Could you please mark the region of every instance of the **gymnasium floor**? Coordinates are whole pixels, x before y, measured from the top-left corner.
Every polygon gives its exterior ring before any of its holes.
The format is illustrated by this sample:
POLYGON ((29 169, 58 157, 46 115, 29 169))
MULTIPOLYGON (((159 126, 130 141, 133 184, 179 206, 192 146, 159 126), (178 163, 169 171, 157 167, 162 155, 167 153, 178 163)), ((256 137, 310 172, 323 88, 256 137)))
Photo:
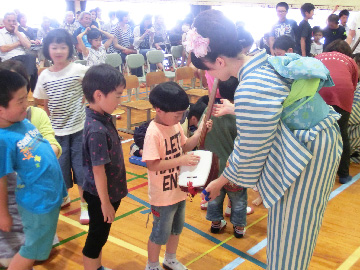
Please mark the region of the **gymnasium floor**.
MULTIPOLYGON (((200 210, 200 195, 191 200, 187 200, 185 227, 181 236, 177 254, 177 258, 190 269, 196 270, 239 269, 266 269, 266 238, 267 210, 262 206, 254 207, 255 212, 247 217, 247 231, 245 237, 237 240, 233 235, 233 230, 229 218, 225 218, 229 224, 222 234, 210 234, 210 222, 205 219, 206 211, 200 210)), ((108 268, 118 270, 123 269, 136 270, 144 269, 147 261, 147 243, 152 227, 152 215, 147 225, 149 209, 147 190, 147 173, 146 168, 128 163, 129 148, 132 143, 132 135, 120 132, 119 134, 124 138, 122 146, 124 151, 129 194, 122 202, 116 214, 116 219, 112 226, 109 239, 103 250, 103 265, 108 268)), ((341 185, 336 181, 325 215, 322 227, 311 263, 309 268, 316 270, 327 269, 360 269, 360 208, 359 204, 360 184, 360 166, 352 163, 350 172, 354 177, 352 181, 345 185, 341 185)), ((53 250, 49 259, 35 266, 35 270, 49 269, 53 270, 82 269, 82 248, 86 239, 88 227, 79 224, 80 203, 77 190, 73 188, 70 192, 72 202, 69 208, 62 210, 59 219, 57 232, 60 242, 53 250)), ((133 114, 133 121, 144 121, 146 117, 146 112, 138 112, 133 114)), ((248 193, 248 204, 257 197, 257 193, 249 188, 248 193)), ((122 113, 122 120, 117 120, 117 128, 126 126, 126 114, 122 113)), ((164 256, 163 248, 160 256, 164 256)))

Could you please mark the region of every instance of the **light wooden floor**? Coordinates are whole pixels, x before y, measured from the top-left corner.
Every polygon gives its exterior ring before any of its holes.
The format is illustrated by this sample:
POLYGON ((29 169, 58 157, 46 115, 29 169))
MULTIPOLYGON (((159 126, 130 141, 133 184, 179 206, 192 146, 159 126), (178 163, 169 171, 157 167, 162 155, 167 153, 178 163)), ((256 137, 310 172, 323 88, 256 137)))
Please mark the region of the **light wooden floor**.
MULTIPOLYGON (((187 200, 186 217, 186 225, 181 236, 177 256, 179 260, 193 270, 211 269, 265 269, 266 257, 266 249, 263 244, 266 240, 267 211, 263 206, 255 207, 255 213, 247 217, 248 228, 244 239, 237 239, 233 237, 233 230, 229 218, 225 218, 229 223, 223 234, 214 235, 210 233, 210 222, 205 219, 206 213, 200 209, 200 197, 196 196, 192 201, 187 200)), ((109 239, 103 250, 103 266, 112 269, 144 269, 147 261, 147 242, 152 226, 152 216, 146 228, 149 210, 148 205, 146 168, 131 164, 128 160, 132 136, 124 133, 119 133, 124 139, 123 148, 125 157, 129 194, 122 202, 116 215, 117 219, 112 226, 109 239)), ((336 181, 333 194, 340 193, 330 200, 325 215, 322 227, 311 263, 309 268, 314 270, 345 269, 360 269, 360 214, 359 196, 360 192, 360 181, 355 181, 350 185, 341 185, 336 181)), ((61 211, 57 232, 60 239, 60 244, 54 248, 51 257, 46 261, 35 266, 35 270, 49 269, 53 270, 76 269, 82 269, 82 248, 86 239, 86 226, 79 225, 79 203, 77 189, 71 189, 70 194, 73 201, 70 207, 61 211)), ((351 173, 357 180, 360 176, 360 166, 351 164, 351 173)), ((133 117, 140 122, 146 119, 146 113, 134 112, 133 117)), ((126 119, 126 114, 122 114, 122 119, 117 121, 117 127, 125 127, 126 119)), ((249 205, 258 194, 248 189, 249 205)), ((165 255, 163 249, 161 256, 165 255)))

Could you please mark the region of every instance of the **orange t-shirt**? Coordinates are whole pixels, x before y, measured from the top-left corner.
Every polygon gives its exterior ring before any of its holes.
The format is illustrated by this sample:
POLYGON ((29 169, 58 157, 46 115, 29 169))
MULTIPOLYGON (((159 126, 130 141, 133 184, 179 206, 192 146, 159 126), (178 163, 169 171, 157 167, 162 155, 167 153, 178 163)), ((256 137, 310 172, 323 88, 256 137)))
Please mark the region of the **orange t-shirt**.
MULTIPOLYGON (((171 126, 166 126, 152 121, 149 125, 145 136, 142 160, 144 162, 152 160, 166 160, 178 157, 183 154, 182 147, 185 143, 187 139, 180 124, 181 123, 171 126)), ((156 206, 166 206, 175 204, 186 199, 187 193, 180 190, 178 183, 179 167, 174 168, 162 171, 152 171, 148 170, 148 175, 149 187, 148 191, 150 204, 156 206)))

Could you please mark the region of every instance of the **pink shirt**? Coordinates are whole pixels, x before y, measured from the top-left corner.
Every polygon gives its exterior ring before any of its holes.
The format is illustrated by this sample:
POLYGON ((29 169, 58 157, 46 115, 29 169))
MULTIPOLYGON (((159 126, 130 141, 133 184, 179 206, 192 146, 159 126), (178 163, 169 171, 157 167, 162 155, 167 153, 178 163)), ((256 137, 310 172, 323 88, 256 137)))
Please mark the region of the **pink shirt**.
MULTIPOLYGON (((185 143, 187 139, 180 124, 178 124, 171 126, 166 126, 152 121, 148 128, 145 136, 142 160, 143 162, 154 160, 166 160, 178 157, 183 154, 182 147, 185 143)), ((180 190, 178 183, 179 167, 174 168, 163 171, 152 171, 148 170, 148 174, 149 188, 148 192, 150 204, 156 206, 166 206, 175 204, 186 199, 187 193, 180 190)))
POLYGON ((357 65, 354 60, 347 56, 341 53, 337 52, 327 52, 317 55, 315 58, 319 60, 327 67, 334 82, 335 86, 331 87, 323 87, 319 92, 319 93, 328 105, 335 105, 348 112, 351 112, 353 102, 354 94, 358 80, 358 74, 357 65))

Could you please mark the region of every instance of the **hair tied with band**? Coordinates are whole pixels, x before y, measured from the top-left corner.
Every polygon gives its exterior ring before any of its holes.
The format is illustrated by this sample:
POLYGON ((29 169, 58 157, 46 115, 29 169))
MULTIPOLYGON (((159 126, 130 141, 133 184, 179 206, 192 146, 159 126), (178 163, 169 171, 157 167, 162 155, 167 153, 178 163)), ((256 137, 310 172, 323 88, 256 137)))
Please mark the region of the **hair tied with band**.
POLYGON ((186 41, 184 42, 187 52, 193 52, 197 58, 204 57, 205 57, 210 50, 209 44, 210 42, 209 38, 205 38, 200 35, 197 31, 196 28, 192 28, 192 29, 188 31, 186 37, 186 41))

